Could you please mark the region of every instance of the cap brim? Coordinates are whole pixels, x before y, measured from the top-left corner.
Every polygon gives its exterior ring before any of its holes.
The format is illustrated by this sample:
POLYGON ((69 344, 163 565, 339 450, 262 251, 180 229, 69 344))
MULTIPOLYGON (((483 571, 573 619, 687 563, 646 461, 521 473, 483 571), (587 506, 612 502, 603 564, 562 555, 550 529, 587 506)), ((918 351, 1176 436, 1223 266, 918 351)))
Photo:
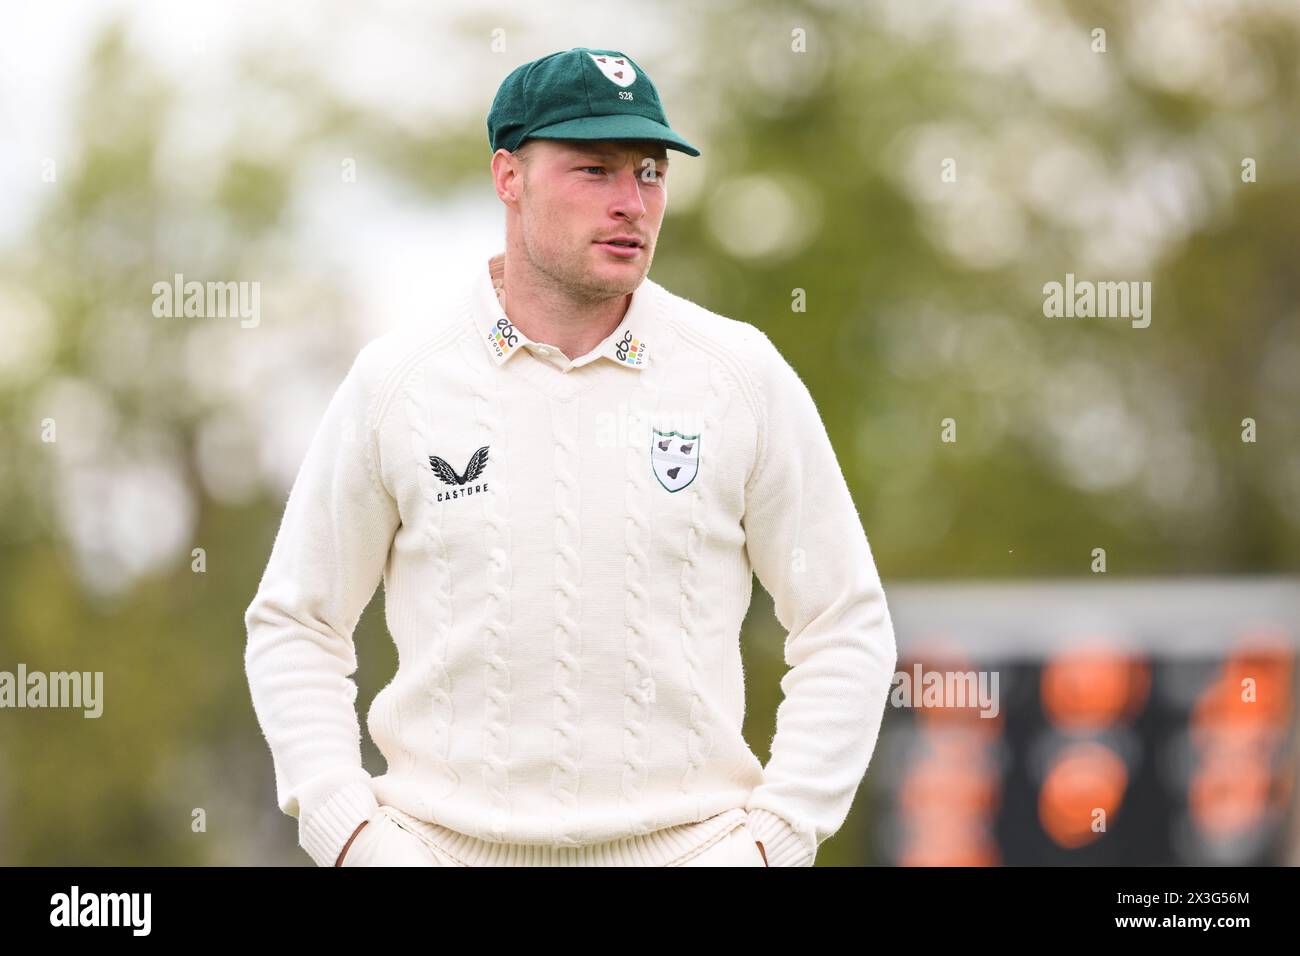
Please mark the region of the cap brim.
POLYGON ((524 138, 563 139, 592 141, 603 140, 649 140, 661 142, 667 148, 683 152, 693 156, 700 156, 700 151, 668 127, 653 120, 634 114, 619 114, 614 115, 582 117, 558 123, 529 132, 524 138))

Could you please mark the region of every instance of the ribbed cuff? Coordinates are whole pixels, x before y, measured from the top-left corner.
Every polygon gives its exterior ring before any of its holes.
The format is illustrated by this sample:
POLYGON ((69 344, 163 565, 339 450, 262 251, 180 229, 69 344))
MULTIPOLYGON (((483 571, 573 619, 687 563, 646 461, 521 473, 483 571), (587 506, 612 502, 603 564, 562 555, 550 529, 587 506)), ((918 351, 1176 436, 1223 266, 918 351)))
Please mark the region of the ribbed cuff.
POLYGON ((310 816, 300 820, 300 845, 320 867, 334 867, 343 847, 361 823, 370 820, 378 811, 379 805, 368 782, 347 784, 313 811, 310 816))
POLYGON ((812 866, 815 858, 815 847, 783 818, 765 809, 755 808, 747 812, 747 826, 757 840, 762 842, 769 867, 789 867, 812 866))

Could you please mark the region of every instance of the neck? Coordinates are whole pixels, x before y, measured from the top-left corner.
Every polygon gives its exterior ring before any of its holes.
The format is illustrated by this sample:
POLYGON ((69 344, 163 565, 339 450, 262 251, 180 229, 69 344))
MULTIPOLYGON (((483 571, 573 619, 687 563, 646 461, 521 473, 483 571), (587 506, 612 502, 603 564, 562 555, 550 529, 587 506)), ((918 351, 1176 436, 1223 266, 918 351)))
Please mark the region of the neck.
POLYGON ((572 291, 558 286, 536 271, 518 267, 519 257, 500 253, 489 259, 489 271, 507 316, 530 340, 556 346, 570 359, 586 354, 617 328, 631 303, 632 293, 624 293, 601 299, 576 298, 572 291))

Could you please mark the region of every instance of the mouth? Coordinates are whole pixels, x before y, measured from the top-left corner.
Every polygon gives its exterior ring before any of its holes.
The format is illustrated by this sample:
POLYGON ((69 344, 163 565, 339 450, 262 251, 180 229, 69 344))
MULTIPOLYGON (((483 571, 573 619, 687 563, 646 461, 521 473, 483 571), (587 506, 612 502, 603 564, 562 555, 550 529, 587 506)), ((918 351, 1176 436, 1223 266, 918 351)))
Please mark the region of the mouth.
POLYGON ((643 247, 640 240, 633 237, 616 237, 609 240, 599 241, 592 243, 601 247, 617 257, 630 259, 639 255, 643 247))

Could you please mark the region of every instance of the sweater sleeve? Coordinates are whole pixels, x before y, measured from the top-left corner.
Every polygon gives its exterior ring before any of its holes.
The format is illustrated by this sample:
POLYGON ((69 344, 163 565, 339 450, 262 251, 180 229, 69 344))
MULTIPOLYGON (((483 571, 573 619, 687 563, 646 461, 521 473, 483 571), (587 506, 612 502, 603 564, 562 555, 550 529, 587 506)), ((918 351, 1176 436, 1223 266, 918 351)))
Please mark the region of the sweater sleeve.
POLYGON ((789 668, 783 678, 770 759, 747 805, 749 825, 773 866, 812 866, 819 845, 842 827, 874 750, 897 657, 893 628, 880 578, 857 511, 820 414, 807 387, 765 334, 758 330, 756 377, 759 411, 758 457, 746 485, 744 525, 749 559, 760 581, 773 598, 776 617, 788 633, 783 657, 789 668))
POLYGON ((315 433, 294 484, 259 588, 245 614, 247 637, 245 667, 255 712, 272 754, 279 808, 299 820, 299 844, 319 866, 332 866, 355 828, 379 810, 368 773, 363 769, 356 701, 354 627, 379 583, 399 518, 396 502, 379 481, 373 424, 368 419, 372 346, 365 347, 335 393, 315 433))

